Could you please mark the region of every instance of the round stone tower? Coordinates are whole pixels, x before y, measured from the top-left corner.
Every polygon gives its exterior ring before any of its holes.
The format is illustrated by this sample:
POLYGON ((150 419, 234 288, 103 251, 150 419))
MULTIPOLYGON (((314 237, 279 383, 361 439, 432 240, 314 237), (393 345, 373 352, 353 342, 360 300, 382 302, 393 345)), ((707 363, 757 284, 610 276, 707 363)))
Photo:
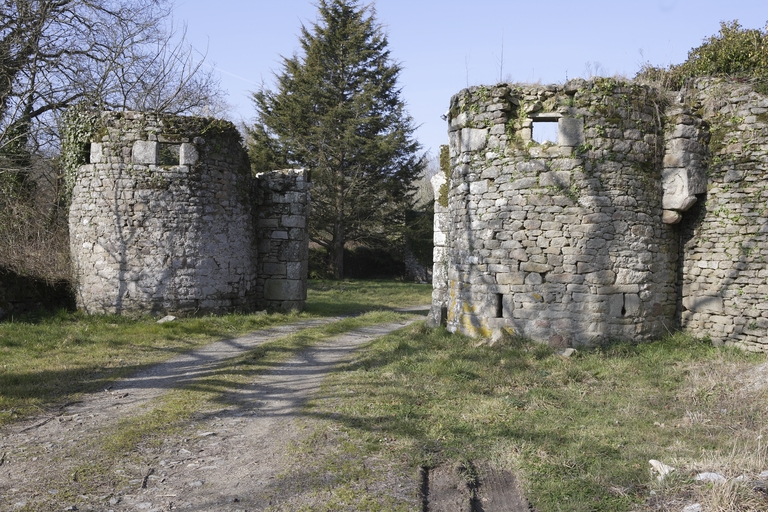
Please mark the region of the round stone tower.
POLYGON ((255 309, 256 247, 252 208, 250 168, 236 128, 226 121, 129 112, 106 112, 98 120, 89 150, 89 162, 78 169, 72 199, 69 222, 78 307, 90 313, 215 313, 255 309))
POLYGON ((436 282, 432 318, 445 317, 449 329, 476 336, 489 336, 502 329, 559 347, 589 344, 612 339, 644 340, 663 334, 674 322, 676 303, 677 238, 675 227, 665 222, 663 179, 664 129, 659 114, 664 99, 650 87, 607 79, 589 81, 575 80, 560 86, 530 86, 511 84, 466 89, 453 98, 449 114, 450 160, 444 163, 445 179, 437 198, 438 248, 434 276, 443 276, 444 282, 436 282))

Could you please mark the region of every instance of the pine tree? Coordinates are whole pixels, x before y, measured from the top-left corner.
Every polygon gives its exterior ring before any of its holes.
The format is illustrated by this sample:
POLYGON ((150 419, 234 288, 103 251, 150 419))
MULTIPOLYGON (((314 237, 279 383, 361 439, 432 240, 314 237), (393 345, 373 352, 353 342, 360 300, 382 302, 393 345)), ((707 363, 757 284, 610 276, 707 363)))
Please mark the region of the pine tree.
POLYGON ((356 0, 319 0, 319 21, 309 28, 302 26, 300 41, 302 54, 284 59, 282 72, 278 73, 275 92, 264 88, 253 95, 258 116, 256 125, 249 130, 251 159, 255 171, 259 172, 288 166, 308 168, 313 186, 309 237, 328 252, 330 267, 336 277, 344 277, 343 252, 346 243, 355 242, 374 248, 401 243, 406 210, 411 200, 412 184, 423 168, 420 146, 412 137, 415 128, 402 100, 397 82, 402 67, 391 60, 386 36, 376 22, 374 8, 360 6, 356 0))

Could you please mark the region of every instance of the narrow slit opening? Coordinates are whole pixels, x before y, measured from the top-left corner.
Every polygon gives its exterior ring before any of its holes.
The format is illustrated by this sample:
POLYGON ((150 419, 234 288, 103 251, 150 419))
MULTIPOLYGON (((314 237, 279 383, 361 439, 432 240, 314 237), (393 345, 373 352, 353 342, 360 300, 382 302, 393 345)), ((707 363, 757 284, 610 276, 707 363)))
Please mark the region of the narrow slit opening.
POLYGON ((503 294, 497 292, 496 297, 496 318, 503 318, 503 294))
POLYGON ((92 163, 91 160, 91 143, 89 142, 85 144, 84 145, 82 151, 82 156, 85 163, 88 164, 92 163))

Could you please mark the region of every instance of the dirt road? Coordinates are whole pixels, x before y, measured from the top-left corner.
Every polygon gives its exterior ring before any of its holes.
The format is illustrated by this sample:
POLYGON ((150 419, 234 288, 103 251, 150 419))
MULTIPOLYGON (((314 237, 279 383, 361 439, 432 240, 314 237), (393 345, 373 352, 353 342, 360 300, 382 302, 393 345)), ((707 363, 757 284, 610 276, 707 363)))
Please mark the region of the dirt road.
POLYGON ((223 362, 270 340, 333 320, 323 319, 263 330, 239 338, 221 341, 153 367, 115 385, 112 389, 83 397, 80 402, 65 407, 58 412, 4 428, 0 441, 0 510, 61 510, 128 511, 208 510, 229 511, 261 510, 280 500, 273 483, 286 466, 286 448, 303 434, 297 425, 303 402, 319 389, 323 378, 361 344, 400 328, 413 321, 379 325, 353 330, 308 349, 269 373, 260 376, 248 386, 234 390, 219 410, 208 411, 193 422, 183 436, 169 439, 125 461, 111 465, 114 475, 88 480, 102 482, 95 487, 82 485, 88 461, 97 455, 93 441, 109 430, 118 428, 122 419, 147 413, 168 390, 180 388, 213 371, 223 362))

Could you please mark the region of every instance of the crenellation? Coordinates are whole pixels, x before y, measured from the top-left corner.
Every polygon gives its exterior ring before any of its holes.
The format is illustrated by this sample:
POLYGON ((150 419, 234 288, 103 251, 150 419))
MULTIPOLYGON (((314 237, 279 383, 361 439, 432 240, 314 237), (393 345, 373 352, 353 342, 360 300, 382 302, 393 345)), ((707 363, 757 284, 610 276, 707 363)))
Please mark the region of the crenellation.
POLYGON ((232 124, 212 119, 176 117, 149 113, 104 112, 98 122, 90 148, 90 162, 78 169, 70 211, 70 238, 78 307, 89 313, 163 313, 186 314, 252 311, 259 307, 282 309, 302 309, 306 296, 306 216, 308 212, 308 187, 300 170, 295 181, 285 180, 286 171, 267 174, 254 180, 238 132, 232 124), (284 241, 258 238, 270 234, 257 227, 257 218, 273 215, 277 224, 283 217, 287 240, 293 245, 273 256, 269 253, 259 254, 259 246, 286 247, 284 241), (293 264, 290 274, 290 286, 278 291, 277 274, 287 275, 288 264, 293 264), (270 278, 274 281, 269 288, 280 300, 272 302, 262 282, 270 278), (265 192, 261 187, 271 187, 278 182, 280 187, 265 192), (258 267, 270 263, 270 274, 258 267))

